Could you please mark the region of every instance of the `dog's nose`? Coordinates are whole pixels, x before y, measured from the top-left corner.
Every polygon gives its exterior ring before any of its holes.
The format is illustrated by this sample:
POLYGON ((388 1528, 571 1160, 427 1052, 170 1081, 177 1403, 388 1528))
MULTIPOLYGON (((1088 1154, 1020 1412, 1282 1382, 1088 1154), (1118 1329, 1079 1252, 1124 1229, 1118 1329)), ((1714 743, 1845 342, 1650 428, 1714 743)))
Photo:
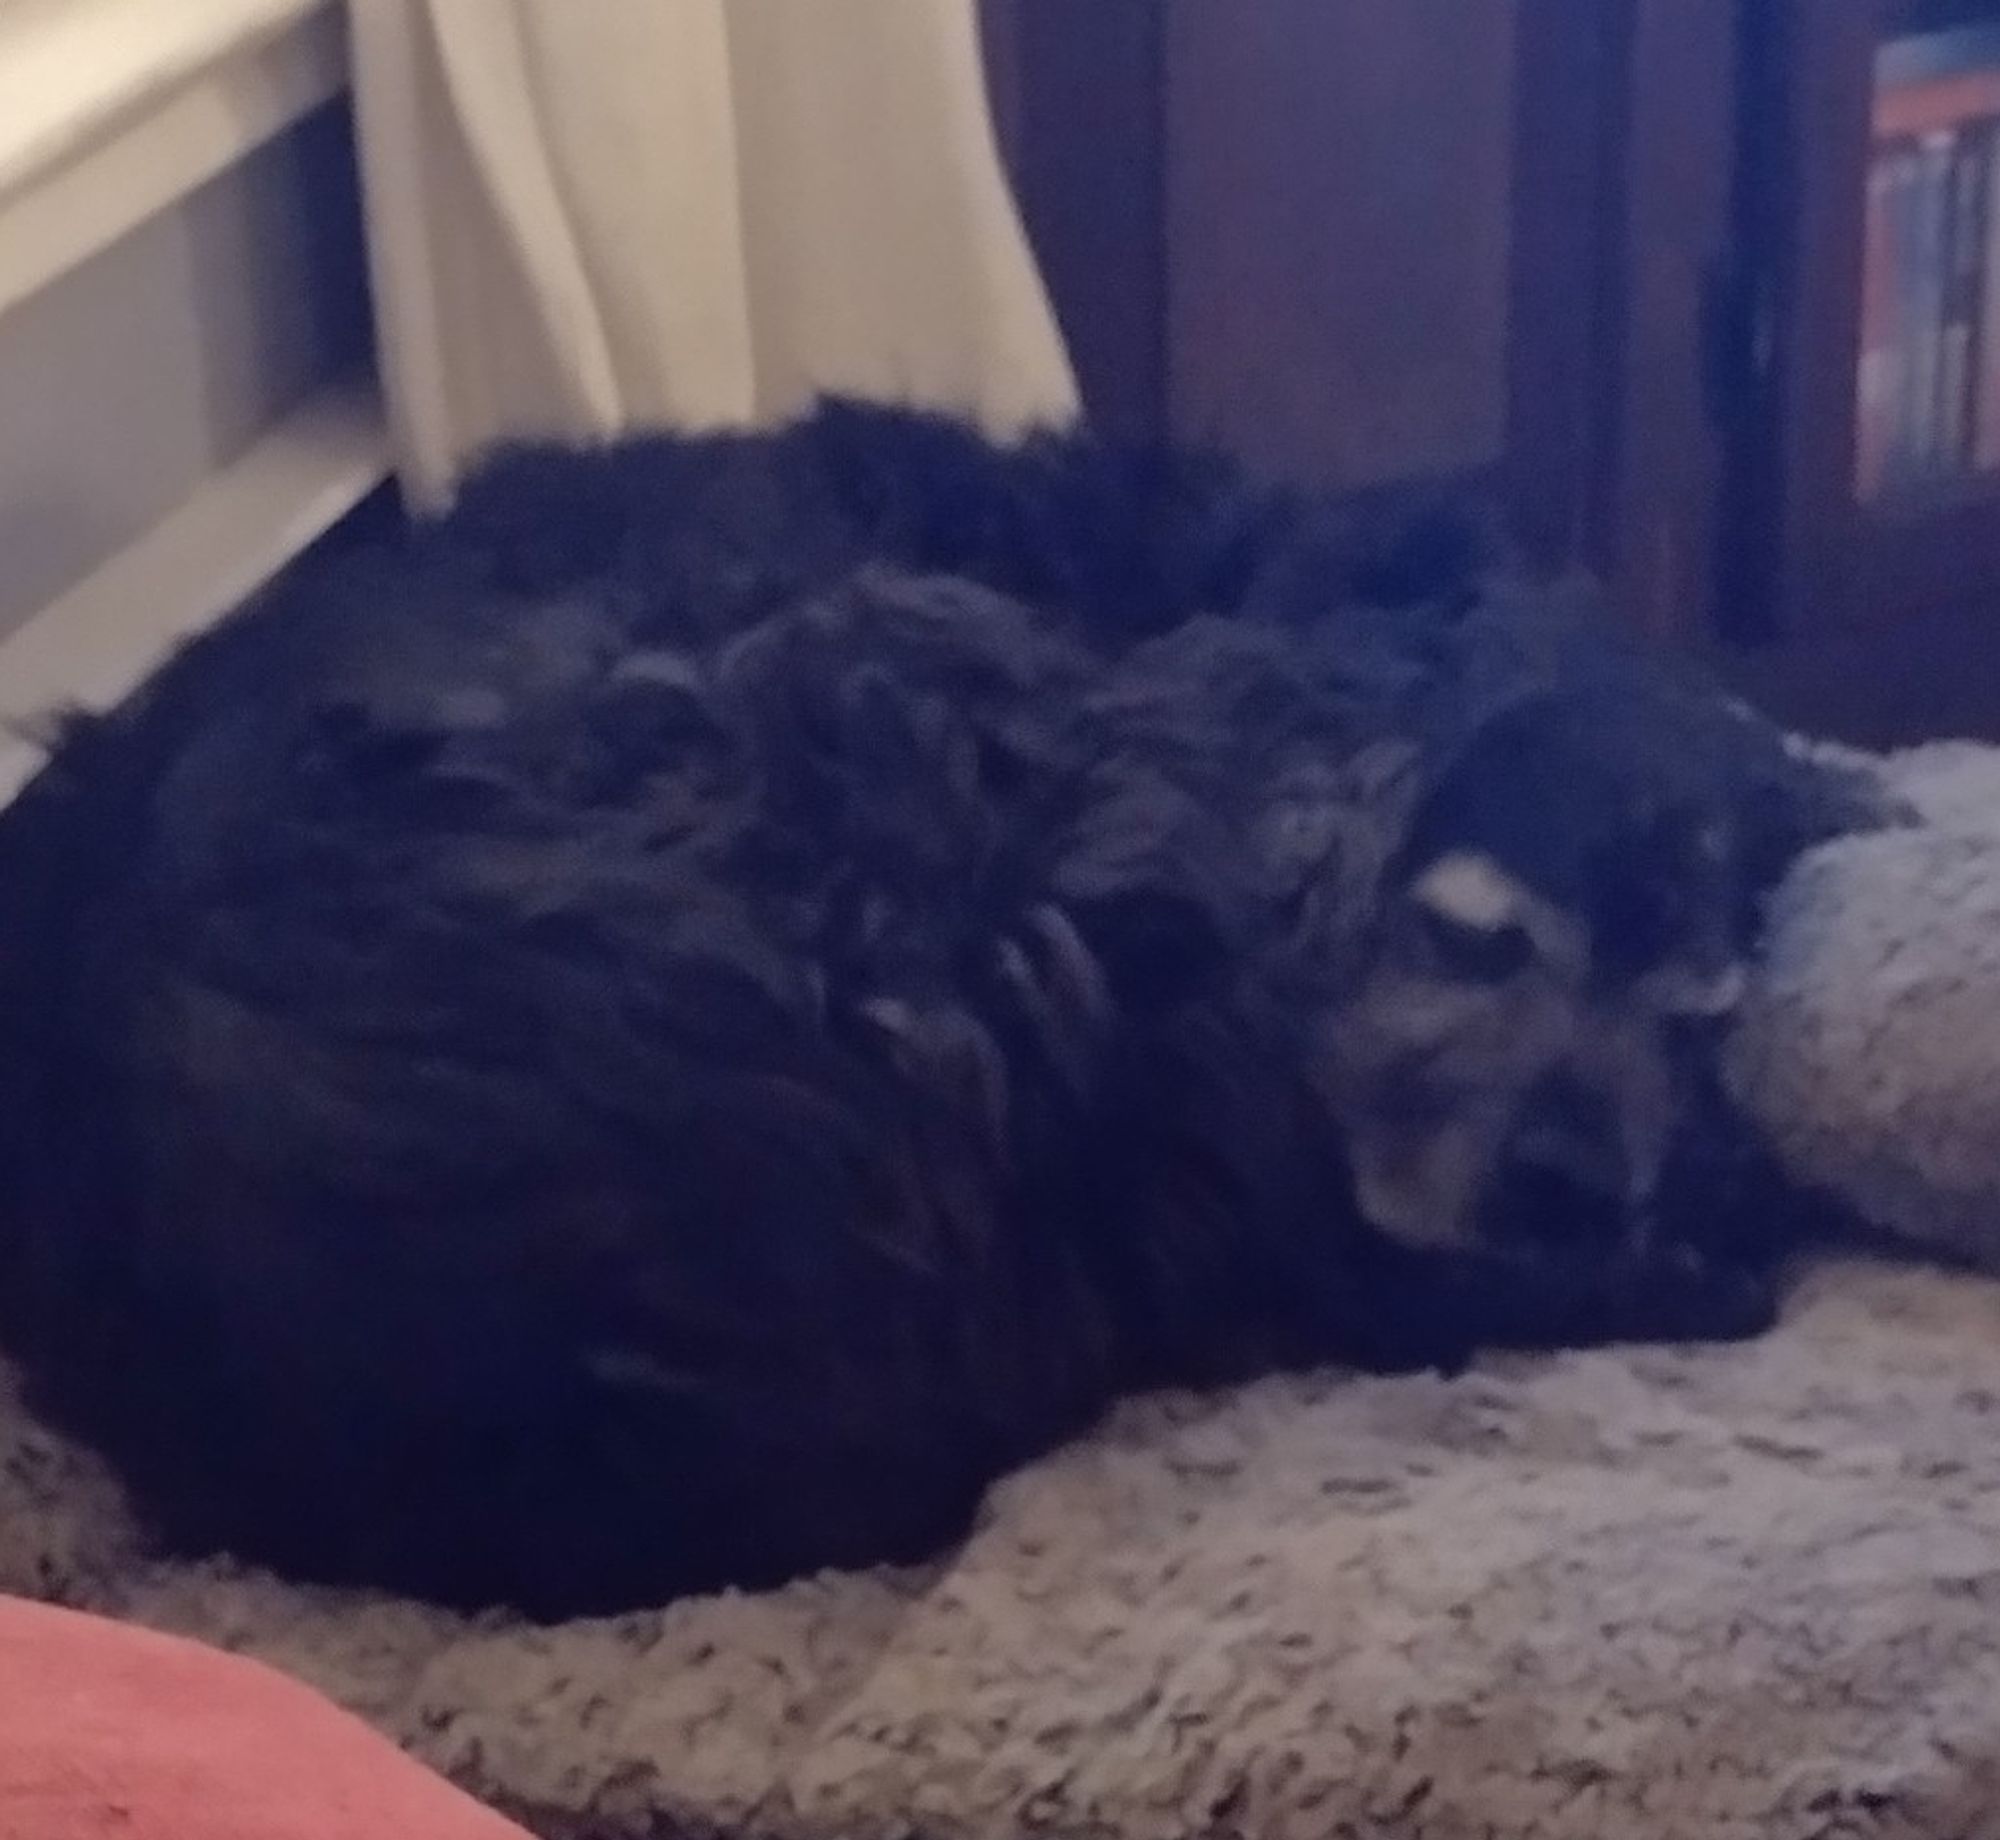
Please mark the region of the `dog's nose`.
POLYGON ((1505 1147, 1481 1208, 1481 1236, 1498 1243, 1554 1247, 1610 1242, 1623 1236, 1631 1216, 1632 1176, 1616 1106, 1608 1097, 1564 1075, 1543 1080, 1530 1096, 1505 1147))

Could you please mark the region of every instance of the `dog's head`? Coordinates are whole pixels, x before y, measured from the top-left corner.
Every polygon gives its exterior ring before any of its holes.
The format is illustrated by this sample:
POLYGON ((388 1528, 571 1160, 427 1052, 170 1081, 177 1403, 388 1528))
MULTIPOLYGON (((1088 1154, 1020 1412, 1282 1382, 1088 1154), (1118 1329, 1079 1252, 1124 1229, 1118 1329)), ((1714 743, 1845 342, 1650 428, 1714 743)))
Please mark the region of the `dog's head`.
POLYGON ((1565 607, 1513 604, 1442 616, 1339 614, 1304 632, 1259 622, 1194 622, 1128 659, 1086 713, 1095 755, 1053 884, 1122 1006, 1208 1005, 1297 1058, 1349 1163, 1358 1211, 1378 1233, 1409 1249, 1540 1257, 1643 1251, 1669 1156, 1711 1085, 1717 1039, 1743 991, 1763 896, 1804 845, 1855 820, 1856 808, 1822 770, 1792 757, 1778 731, 1657 658, 1629 653, 1565 607))
POLYGON ((1721 703, 1626 673, 1536 686, 1411 755, 1399 787, 1383 800, 1384 856, 1309 1025, 1312 1078, 1342 1130, 1361 1212, 1376 1230, 1410 1248, 1528 1258, 1557 1252, 1639 1250, 1649 1236, 1663 1170, 1693 1086, 1744 989, 1761 896, 1805 838, 1807 796, 1776 735, 1721 703))

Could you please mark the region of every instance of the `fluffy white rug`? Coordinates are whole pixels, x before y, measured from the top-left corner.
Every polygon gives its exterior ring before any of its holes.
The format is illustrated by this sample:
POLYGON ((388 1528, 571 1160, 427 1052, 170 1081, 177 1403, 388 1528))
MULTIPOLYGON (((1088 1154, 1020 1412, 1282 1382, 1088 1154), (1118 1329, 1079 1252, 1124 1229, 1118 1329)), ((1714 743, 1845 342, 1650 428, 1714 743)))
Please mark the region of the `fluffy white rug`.
MULTIPOLYGON (((297 1590, 229 1565, 161 1566, 142 1559, 108 1479, 0 1397, 0 1587, 120 1614, 264 1657, 320 1686, 473 1790, 564 1840, 989 1840, 1030 1833, 1070 1840, 1362 1840, 1819 1840, 2000 1834, 2000 1282, 1844 1264, 1816 1274, 1779 1332, 1755 1345, 1494 1362, 1459 1380, 1298 1378, 1215 1398, 1134 1401, 1097 1436, 1003 1485, 966 1549, 922 1573, 837 1578, 552 1631, 457 1619, 393 1601, 297 1590)), ((1735 1055, 1739 1085, 1803 1177, 1843 1193, 1883 1226, 1930 1244, 2000 1243, 2000 753, 1929 749, 1888 769, 1924 821, 1826 848, 1799 868, 1775 910, 1769 967, 1735 1055)))

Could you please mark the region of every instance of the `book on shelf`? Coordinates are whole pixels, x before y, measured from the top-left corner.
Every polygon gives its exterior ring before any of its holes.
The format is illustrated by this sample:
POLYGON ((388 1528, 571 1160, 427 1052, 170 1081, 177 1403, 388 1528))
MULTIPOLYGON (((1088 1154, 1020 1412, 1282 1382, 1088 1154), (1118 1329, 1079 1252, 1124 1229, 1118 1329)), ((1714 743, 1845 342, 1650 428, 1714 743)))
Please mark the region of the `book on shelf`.
POLYGON ((1988 231, 1990 170, 1994 154, 1993 122, 1989 119, 1965 126, 1949 142, 1950 171, 1946 191, 1947 216, 1937 398, 1939 405, 1937 456, 1942 469, 1957 475, 1975 470, 1977 407, 1975 388, 1980 345, 1982 292, 1988 231))
POLYGON ((1864 223, 1861 328, 1856 377, 1855 487, 1863 502, 1917 496, 2000 467, 2000 33, 1984 28, 1891 47, 1879 67, 1864 223))

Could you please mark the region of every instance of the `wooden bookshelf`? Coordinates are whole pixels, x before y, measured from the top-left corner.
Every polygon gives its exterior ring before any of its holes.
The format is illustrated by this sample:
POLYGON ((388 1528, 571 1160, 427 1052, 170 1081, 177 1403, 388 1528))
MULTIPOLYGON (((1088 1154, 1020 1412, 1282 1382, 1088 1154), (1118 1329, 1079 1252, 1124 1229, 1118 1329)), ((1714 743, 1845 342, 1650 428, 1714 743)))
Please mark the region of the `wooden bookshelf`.
POLYGON ((1753 11, 1772 88, 1744 99, 1778 125, 1763 138, 1745 133, 1746 195, 1759 201, 1752 257, 1768 278, 1766 390, 1740 464, 1756 527, 1743 531, 1737 571, 1724 584, 1722 623, 1742 637, 1795 649, 1826 645, 1842 634, 1875 634, 1883 647, 1911 625, 2000 619, 2000 0, 1786 0, 1753 11))

